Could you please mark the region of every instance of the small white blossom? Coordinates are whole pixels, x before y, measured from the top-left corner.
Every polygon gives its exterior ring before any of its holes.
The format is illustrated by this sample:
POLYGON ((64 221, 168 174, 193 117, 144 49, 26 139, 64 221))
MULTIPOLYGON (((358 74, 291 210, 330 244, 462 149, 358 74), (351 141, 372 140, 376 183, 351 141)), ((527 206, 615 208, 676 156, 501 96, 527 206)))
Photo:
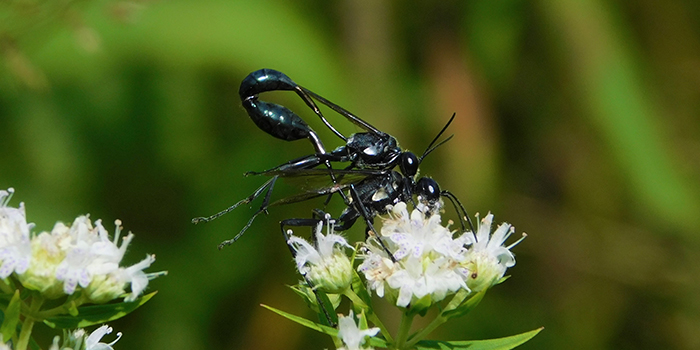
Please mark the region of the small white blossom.
POLYGON ((132 292, 125 299, 125 301, 134 301, 146 288, 149 280, 160 275, 160 273, 146 274, 143 270, 149 267, 155 260, 155 255, 148 255, 144 260, 125 269, 120 269, 121 272, 120 277, 125 283, 130 283, 132 292))
POLYGON ((391 288, 400 291, 396 303, 397 306, 406 307, 414 300, 430 295, 433 301, 436 302, 444 299, 448 294, 453 293, 463 288, 468 289, 461 275, 454 270, 457 264, 442 257, 433 261, 429 257, 423 260, 412 258, 402 260, 404 268, 399 270, 387 279, 387 283, 391 288))
POLYGON ((90 263, 92 261, 88 244, 82 241, 78 241, 66 254, 65 258, 58 266, 56 270, 56 280, 64 282, 64 292, 68 295, 73 294, 78 284, 84 288, 88 286, 92 279, 92 277, 89 273, 87 267, 90 263))
POLYGON ((20 203, 19 208, 13 208, 8 206, 14 190, 12 187, 7 190, 0 190, 0 261, 2 261, 0 268, 0 278, 5 279, 14 272, 20 274, 25 272, 29 267, 31 259, 30 232, 34 224, 27 223, 26 219, 24 203, 20 203))
POLYGON ((115 232, 113 240, 110 240, 107 230, 101 224, 100 219, 95 222, 98 239, 90 247, 90 252, 93 258, 88 268, 91 274, 96 275, 107 274, 113 271, 117 270, 129 244, 132 240, 134 236, 131 232, 127 236, 123 237, 122 244, 118 245, 119 240, 122 229, 120 220, 115 220, 115 232))
POLYGON ((109 334, 113 331, 112 327, 106 326, 108 325, 103 325, 95 330, 89 335, 85 341, 86 346, 85 350, 113 350, 112 344, 113 345, 121 338, 122 334, 121 332, 117 332, 117 338, 113 341, 109 343, 103 343, 99 341, 106 335, 109 334))
POLYGON ((371 245, 366 245, 366 250, 368 253, 357 256, 363 259, 363 263, 359 265, 358 270, 364 274, 369 289, 375 291, 379 297, 384 297, 384 288, 386 280, 393 275, 397 268, 393 261, 392 261, 382 249, 371 245))
POLYGON ((298 269, 301 274, 309 278, 315 286, 333 294, 341 293, 349 287, 352 280, 352 264, 347 256, 343 251, 342 247, 353 249, 342 236, 332 233, 332 224, 328 221, 328 232, 325 236, 322 233, 323 222, 319 222, 315 230, 315 247, 301 237, 291 236, 291 230, 287 231, 290 236, 287 243, 295 249, 295 260, 298 269))
POLYGON ((506 269, 515 265, 515 258, 510 249, 523 240, 526 235, 524 233, 522 238, 509 246, 502 246, 508 237, 514 232, 514 228, 510 224, 506 223, 499 225, 495 232, 491 235, 491 228, 494 215, 490 213, 479 222, 476 235, 472 232, 465 233, 466 240, 471 246, 466 257, 460 264, 466 269, 465 274, 468 279, 467 284, 473 291, 479 291, 490 287, 499 281, 504 276, 506 269))
POLYGON ((351 310, 348 316, 340 316, 338 319, 338 336, 346 346, 337 349, 340 350, 370 350, 374 348, 368 348, 362 347, 366 340, 365 339, 367 336, 372 337, 376 335, 381 330, 377 327, 361 330, 358 326, 354 318, 353 310, 351 310))
POLYGON ((64 338, 60 347, 59 346, 60 337, 54 337, 53 342, 49 350, 113 350, 113 345, 121 338, 122 333, 118 331, 116 339, 109 343, 104 343, 99 341, 106 335, 112 333, 113 329, 107 325, 103 325, 88 335, 84 329, 78 329, 74 331, 64 331, 64 338))

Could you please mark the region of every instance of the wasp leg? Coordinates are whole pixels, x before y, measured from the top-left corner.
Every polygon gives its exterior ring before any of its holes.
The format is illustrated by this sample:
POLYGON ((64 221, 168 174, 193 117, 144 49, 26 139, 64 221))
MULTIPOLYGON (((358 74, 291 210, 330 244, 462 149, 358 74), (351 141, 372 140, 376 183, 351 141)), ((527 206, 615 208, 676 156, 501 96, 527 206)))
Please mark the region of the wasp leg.
POLYGON ((198 224, 202 222, 207 222, 211 221, 232 211, 238 207, 243 204, 247 204, 259 197, 261 193, 267 189, 266 198, 269 198, 269 195, 278 177, 276 176, 267 181, 252 194, 236 203, 228 208, 213 215, 206 217, 197 217, 192 219, 192 224, 198 224))
POLYGON ((266 213, 269 206, 270 198, 274 185, 278 178, 278 176, 276 176, 267 181, 252 194, 224 210, 208 217, 199 217, 192 219, 192 223, 197 224, 203 222, 208 222, 228 213, 243 204, 248 204, 265 192, 265 196, 262 205, 251 218, 243 229, 232 239, 224 241, 219 245, 219 249, 231 244, 239 239, 251 225, 254 220, 260 213, 264 212, 266 213))
POLYGON ((379 243, 382 248, 389 256, 392 261, 396 262, 392 252, 388 248, 384 243, 379 234, 374 227, 373 223, 374 219, 369 212, 362 202, 360 197, 355 188, 354 184, 352 184, 349 191, 352 198, 352 202, 351 204, 355 209, 355 210, 364 220, 366 224, 366 232, 365 230, 366 237, 373 236, 379 243))

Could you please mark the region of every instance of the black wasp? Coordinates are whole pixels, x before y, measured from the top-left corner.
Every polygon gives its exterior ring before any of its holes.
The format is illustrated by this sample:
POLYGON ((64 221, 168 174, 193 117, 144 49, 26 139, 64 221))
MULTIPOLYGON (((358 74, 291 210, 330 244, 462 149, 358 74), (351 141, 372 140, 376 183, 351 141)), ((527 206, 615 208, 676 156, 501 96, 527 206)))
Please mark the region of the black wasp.
MULTIPOLYGON (((267 175, 272 177, 250 195, 225 210, 206 218, 202 217, 193 219, 194 223, 211 221, 243 204, 247 204, 264 194, 262 204, 243 228, 234 238, 220 243, 220 248, 236 241, 250 226, 255 218, 271 206, 293 203, 328 195, 327 202, 334 193, 338 193, 343 199, 347 206, 336 220, 335 231, 348 230, 361 216, 367 225, 367 232, 376 232, 373 227, 373 217, 387 212, 387 206, 403 201, 415 203, 414 196, 431 211, 439 208, 441 197, 448 198, 458 211, 461 225, 465 230, 465 219, 474 230, 464 207, 451 192, 441 189, 436 181, 428 177, 417 178, 418 168, 424 157, 450 138, 435 144, 454 119, 454 114, 420 157, 409 151, 402 150, 394 137, 380 130, 341 107, 294 82, 286 74, 270 69, 261 69, 249 74, 241 83, 239 93, 243 106, 252 120, 260 129, 277 138, 288 141, 307 139, 312 143, 315 153, 294 159, 263 172, 248 172, 247 175, 267 175), (282 90, 294 91, 334 134, 346 144, 328 152, 316 132, 294 112, 283 106, 258 99, 260 93, 282 90), (271 203, 271 195, 275 184, 279 177, 298 176, 309 176, 314 174, 328 176, 333 185, 279 200, 271 203), (346 137, 331 126, 315 102, 320 102, 365 131, 346 137), (342 169, 333 168, 333 164, 350 163, 342 169), (398 165, 400 172, 394 170, 398 165)), ((299 226, 315 226, 324 216, 322 210, 315 210, 317 219, 288 219, 281 222, 284 234, 284 225, 299 226)))

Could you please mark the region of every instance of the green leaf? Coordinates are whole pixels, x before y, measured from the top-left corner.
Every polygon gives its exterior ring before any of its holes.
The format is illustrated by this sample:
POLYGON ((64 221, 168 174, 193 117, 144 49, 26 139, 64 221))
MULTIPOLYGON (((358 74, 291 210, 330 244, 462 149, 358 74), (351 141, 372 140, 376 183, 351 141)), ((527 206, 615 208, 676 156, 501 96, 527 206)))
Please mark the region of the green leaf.
POLYGON ((141 297, 132 302, 125 302, 109 304, 85 306, 77 308, 78 314, 75 316, 65 315, 47 318, 44 323, 53 328, 69 329, 76 328, 83 328, 89 326, 103 323, 118 319, 132 312, 152 298, 158 292, 154 292, 141 297))
POLYGON ((369 328, 367 320, 365 314, 364 309, 358 316, 359 323, 358 326, 361 329, 367 329, 369 328))
POLYGON ((446 310, 442 312, 441 316, 446 318, 447 321, 452 318, 464 316, 476 307, 481 301, 485 295, 487 290, 485 289, 464 300, 457 307, 453 308, 450 307, 451 303, 446 310))
MULTIPOLYGON (((352 291, 364 302, 367 307, 368 311, 373 312, 372 305, 371 297, 365 286, 365 284, 360 277, 356 270, 353 273, 353 277, 351 285, 352 291)), ((355 312, 359 313, 361 311, 358 306, 353 303, 353 307, 355 307, 355 312)))
POLYGON ((495 283, 493 284, 496 285, 500 284, 502 283, 509 279, 511 276, 512 275, 507 275, 505 276, 500 279, 495 283))
MULTIPOLYGON (((287 286, 290 288, 305 301, 308 307, 312 310, 317 313, 320 321, 324 324, 329 326, 327 317, 320 306, 317 297, 311 289, 305 283, 292 286, 287 286)), ((340 296, 335 294, 329 295, 317 289, 318 297, 323 305, 331 306, 332 310, 326 309, 330 318, 331 322, 337 324, 338 320, 335 310, 339 305, 341 300, 340 296)))
POLYGON ((267 305, 261 304, 261 306, 286 318, 290 320, 317 331, 337 338, 338 330, 332 327, 317 323, 301 317, 291 314, 285 312, 269 306, 267 305))
POLYGON ((458 349, 479 350, 505 350, 512 349, 528 341, 540 332, 544 327, 517 335, 501 338, 485 340, 459 341, 421 341, 416 344, 416 349, 421 350, 442 349, 460 350, 458 349))
POLYGON ((328 317, 330 317, 330 321, 334 324, 338 324, 338 318, 335 309, 336 305, 332 303, 327 294, 317 289, 317 295, 320 300, 322 304, 318 307, 322 310, 318 314, 319 320, 329 327, 332 324, 328 324, 328 317), (329 311, 327 307, 332 307, 329 311), (324 308, 327 312, 322 312, 324 308))
MULTIPOLYGON (((320 324, 298 316, 290 314, 275 308, 271 307, 267 305, 261 304, 261 306, 286 318, 297 323, 309 328, 336 338, 338 337, 338 330, 334 328, 320 324)), ((388 346, 387 342, 383 339, 375 337, 371 337, 368 342, 372 346, 376 347, 385 348, 388 346)), ((366 326, 366 320, 365 323, 366 326)))
POLYGON ((17 324, 19 323, 20 311, 20 307, 21 303, 20 294, 17 289, 7 307, 4 311, 4 318, 0 327, 0 333, 5 341, 12 339, 17 329, 17 324))
POLYGON ((368 341, 366 342, 371 346, 377 348, 388 348, 389 345, 386 340, 383 339, 378 337, 370 337, 368 341))
POLYGON ((309 287, 305 285, 300 284, 296 285, 287 285, 291 289, 304 300, 308 307, 317 312, 319 312, 317 303, 311 292, 309 287))

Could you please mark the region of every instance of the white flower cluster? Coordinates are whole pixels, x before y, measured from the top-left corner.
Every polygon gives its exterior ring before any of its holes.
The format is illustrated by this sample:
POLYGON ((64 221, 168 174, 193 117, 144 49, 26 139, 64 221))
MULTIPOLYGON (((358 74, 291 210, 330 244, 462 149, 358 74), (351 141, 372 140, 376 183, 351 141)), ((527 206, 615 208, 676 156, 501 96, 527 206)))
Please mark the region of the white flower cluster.
POLYGON ((119 266, 129 243, 133 238, 133 234, 126 235, 118 246, 121 231, 120 220, 116 221, 116 232, 112 241, 99 219, 92 224, 88 216, 79 216, 70 227, 58 222, 50 232, 44 232, 34 235, 30 232, 34 225, 26 222, 24 203, 20 204, 19 208, 13 208, 8 206, 13 191, 12 187, 6 191, 0 191, 0 278, 5 279, 14 273, 24 287, 41 292, 46 298, 56 298, 66 295, 71 295, 81 289, 90 301, 97 303, 107 302, 125 294, 126 285, 131 285, 131 292, 124 300, 133 302, 146 287, 150 279, 160 274, 147 274, 142 271, 155 261, 155 257, 151 255, 135 265, 128 267, 119 266))
POLYGON ((363 263, 358 268, 365 276, 369 289, 373 290, 382 298, 387 288, 396 299, 396 306, 405 307, 424 298, 430 298, 430 303, 442 300, 448 295, 463 289, 477 291, 490 287, 502 278, 507 268, 515 264, 514 256, 509 249, 520 241, 508 247, 502 247, 503 243, 514 230, 509 224, 505 223, 499 226, 495 233, 491 237, 492 214, 487 215, 479 224, 476 235, 469 231, 455 238, 449 227, 442 226, 440 215, 434 212, 426 218, 425 207, 420 205, 409 214, 406 204, 402 202, 393 207, 388 218, 384 218, 380 234, 389 251, 393 252, 393 259, 382 249, 368 241, 366 246, 363 263))

